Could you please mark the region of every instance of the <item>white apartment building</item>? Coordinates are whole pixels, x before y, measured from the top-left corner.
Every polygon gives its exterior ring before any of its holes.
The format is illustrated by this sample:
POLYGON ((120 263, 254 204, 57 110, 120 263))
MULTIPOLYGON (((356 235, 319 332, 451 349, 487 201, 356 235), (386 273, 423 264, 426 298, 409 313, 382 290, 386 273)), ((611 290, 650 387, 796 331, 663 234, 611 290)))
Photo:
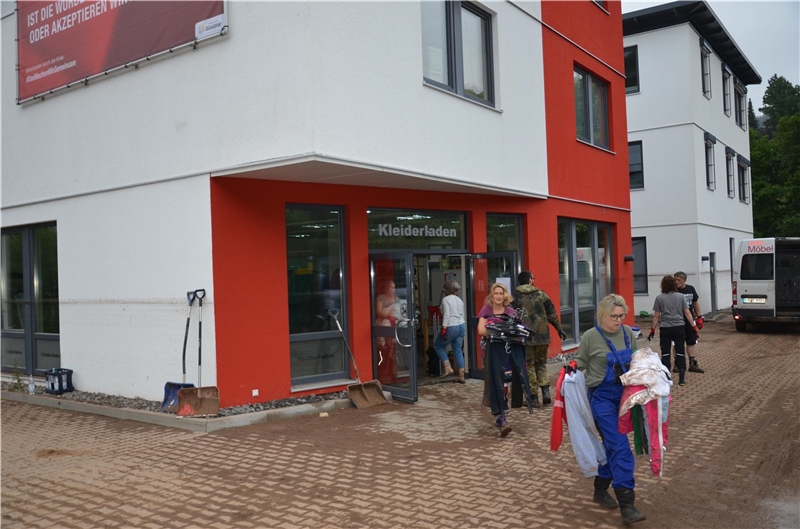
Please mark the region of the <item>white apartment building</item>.
POLYGON ((634 305, 636 312, 651 312, 663 276, 682 270, 699 293, 701 312, 707 313, 731 306, 731 269, 738 241, 753 236, 749 138, 747 118, 747 86, 761 83, 761 77, 707 3, 703 1, 680 1, 623 14, 631 193, 633 251, 634 255, 634 305))

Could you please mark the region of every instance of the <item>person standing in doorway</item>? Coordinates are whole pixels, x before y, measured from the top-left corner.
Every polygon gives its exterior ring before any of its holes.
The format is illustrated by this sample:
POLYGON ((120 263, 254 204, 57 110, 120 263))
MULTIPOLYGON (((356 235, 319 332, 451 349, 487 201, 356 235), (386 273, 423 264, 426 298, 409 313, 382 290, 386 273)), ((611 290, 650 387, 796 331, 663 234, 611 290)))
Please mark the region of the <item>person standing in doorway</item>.
MULTIPOLYGON (((685 386, 686 361, 684 344, 686 340, 684 324, 684 317, 690 317, 689 309, 684 296, 676 291, 676 281, 673 276, 667 275, 662 278, 661 285, 661 294, 656 297, 653 308, 654 313, 652 325, 648 337, 648 341, 652 340, 656 328, 660 325, 660 333, 659 337, 662 363, 669 371, 671 362, 671 344, 675 343, 676 353, 676 360, 679 376, 679 386, 685 386)), ((696 327, 692 327, 689 332, 696 333, 696 327)))
POLYGON ((686 318, 684 322, 686 334, 686 349, 689 359, 688 372, 704 373, 704 370, 699 367, 696 356, 696 347, 698 335, 692 329, 696 326, 698 330, 702 328, 704 323, 703 318, 700 314, 699 297, 696 290, 693 286, 686 283, 687 276, 684 272, 680 271, 674 274, 676 282, 677 291, 685 297, 690 310, 691 318, 686 318))
POLYGON ((542 290, 534 286, 535 278, 531 271, 525 270, 518 275, 519 286, 515 289, 513 306, 517 311, 518 316, 525 326, 535 333, 525 347, 527 366, 527 370, 532 392, 533 407, 540 408, 536 387, 541 387, 542 397, 542 405, 547 405, 552 403, 549 391, 549 377, 546 366, 548 349, 551 342, 549 324, 554 327, 562 341, 566 339, 566 334, 562 328, 554 305, 547 294, 542 290))
POLYGON ((441 302, 440 307, 442 314, 442 329, 440 334, 435 337, 434 348, 442 364, 443 370, 442 379, 453 373, 445 348, 449 344, 451 343, 456 363, 457 382, 465 384, 464 365, 464 359, 462 346, 466 328, 464 314, 464 304, 458 295, 460 291, 460 285, 454 280, 447 280, 444 285, 445 295, 441 302))

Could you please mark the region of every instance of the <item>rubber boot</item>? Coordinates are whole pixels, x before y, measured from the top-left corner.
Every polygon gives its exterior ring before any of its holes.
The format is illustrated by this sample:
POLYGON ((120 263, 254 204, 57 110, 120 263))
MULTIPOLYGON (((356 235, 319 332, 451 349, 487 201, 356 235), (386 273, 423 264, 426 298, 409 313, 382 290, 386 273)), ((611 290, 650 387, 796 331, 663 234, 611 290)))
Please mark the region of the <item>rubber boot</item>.
POLYGON ((641 521, 646 519, 645 515, 634 506, 635 498, 635 494, 633 489, 621 488, 615 488, 614 490, 618 501, 623 522, 630 524, 636 522, 641 521))
POLYGON ((458 369, 457 370, 457 377, 456 382, 459 383, 464 384, 465 382, 465 372, 464 368, 460 368, 458 369))
POLYGON ((542 403, 543 405, 547 405, 552 404, 552 402, 549 391, 549 385, 545 386, 541 386, 542 396, 542 403))
POLYGON ((531 403, 533 408, 540 408, 541 406, 540 401, 539 403, 538 395, 534 394, 533 393, 531 403))
POLYGON ((619 506, 616 500, 609 494, 608 489, 612 481, 611 479, 606 479, 596 476, 594 482, 594 490, 593 501, 608 509, 615 509, 619 506))
POLYGON ((700 368, 698 364, 696 359, 692 357, 691 359, 690 357, 690 364, 688 370, 690 372, 700 373, 704 373, 704 370, 700 368))
POLYGON ((440 375, 440 378, 444 378, 448 376, 453 374, 453 370, 451 366, 449 361, 443 361, 442 364, 442 375, 440 375))

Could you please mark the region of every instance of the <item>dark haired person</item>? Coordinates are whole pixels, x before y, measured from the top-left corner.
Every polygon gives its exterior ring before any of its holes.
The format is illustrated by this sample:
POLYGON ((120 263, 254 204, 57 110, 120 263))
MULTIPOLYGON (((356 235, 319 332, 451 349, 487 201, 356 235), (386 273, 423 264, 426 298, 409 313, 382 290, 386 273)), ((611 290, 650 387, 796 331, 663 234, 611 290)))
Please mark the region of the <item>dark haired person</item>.
POLYGON ((686 283, 687 275, 683 272, 679 271, 674 274, 676 280, 677 292, 681 293, 686 299, 692 318, 685 319, 684 324, 686 332, 686 349, 689 359, 688 372, 704 373, 704 370, 699 367, 696 357, 696 351, 697 335, 692 332, 692 327, 696 325, 698 330, 702 329, 704 323, 701 315, 698 301, 699 297, 696 290, 693 286, 686 283))

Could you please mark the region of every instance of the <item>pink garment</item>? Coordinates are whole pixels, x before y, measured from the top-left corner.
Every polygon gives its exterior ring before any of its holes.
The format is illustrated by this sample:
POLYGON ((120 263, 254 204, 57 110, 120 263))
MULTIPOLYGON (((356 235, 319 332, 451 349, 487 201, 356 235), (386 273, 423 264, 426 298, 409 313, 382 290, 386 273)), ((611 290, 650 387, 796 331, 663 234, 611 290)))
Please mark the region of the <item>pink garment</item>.
MULTIPOLYGON (((654 476, 661 476, 662 464, 662 447, 666 448, 668 441, 668 419, 659 424, 659 412, 661 405, 661 398, 656 398, 646 402, 644 405, 647 417, 647 429, 649 441, 649 451, 651 467, 654 476), (662 439, 659 439, 659 426, 662 439)), ((627 434, 633 431, 633 421, 632 412, 630 409, 619 417, 618 426, 618 431, 623 434, 627 434)), ((645 391, 647 387, 643 385, 624 386, 621 401, 623 404, 634 394, 641 391, 645 391)), ((669 400, 670 406, 672 399, 671 394, 669 400)))

